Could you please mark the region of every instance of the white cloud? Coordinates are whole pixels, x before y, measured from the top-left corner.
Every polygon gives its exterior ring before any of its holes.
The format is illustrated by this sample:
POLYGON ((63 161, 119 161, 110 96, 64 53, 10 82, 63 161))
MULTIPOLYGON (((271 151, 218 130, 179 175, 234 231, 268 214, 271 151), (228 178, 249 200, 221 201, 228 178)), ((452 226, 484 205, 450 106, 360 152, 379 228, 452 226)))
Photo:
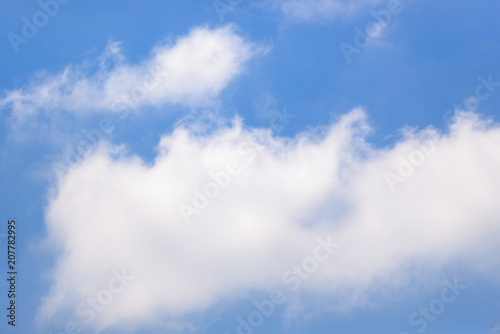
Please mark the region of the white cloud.
POLYGON ((304 291, 320 291, 322 295, 337 296, 334 309, 344 310, 370 302, 364 292, 379 284, 398 286, 415 270, 422 271, 460 259, 466 262, 471 270, 492 278, 498 276, 498 257, 500 178, 500 127, 479 119, 475 114, 460 114, 445 135, 430 128, 422 131, 407 131, 404 138, 392 148, 375 149, 364 140, 369 128, 362 110, 356 109, 331 126, 298 135, 292 139, 274 137, 266 130, 244 128, 238 120, 231 126, 206 135, 194 135, 189 128, 179 128, 162 139, 155 162, 148 166, 140 159, 104 145, 59 180, 47 210, 46 219, 51 244, 61 248, 52 288, 38 311, 40 318, 48 321, 65 309, 74 310, 81 302, 105 286, 112 270, 123 267, 137 278, 117 297, 121 300, 103 311, 93 325, 100 328, 120 324, 139 324, 166 316, 176 318, 192 312, 205 310, 220 301, 237 299, 251 290, 266 290, 282 284, 282 273, 293 264, 310 255, 318 237, 332 236, 332 240, 342 245, 328 261, 309 279, 303 282, 304 291), (223 171, 230 160, 238 161, 241 170, 217 196, 187 225, 178 210, 181 203, 192 204, 195 188, 202 189, 211 179, 210 173, 223 171), (416 162, 414 153, 431 142, 432 152, 392 193, 384 177, 387 170, 396 173, 402 158, 416 162))
POLYGON ((40 73, 32 83, 20 89, 8 92, 0 101, 0 108, 11 108, 17 121, 22 121, 32 117, 42 111, 50 114, 59 111, 82 113, 94 111, 105 111, 114 112, 126 109, 137 109, 147 106, 160 106, 168 104, 180 104, 188 106, 197 106, 209 103, 239 74, 244 70, 244 65, 253 57, 264 50, 261 46, 251 43, 235 33, 233 26, 228 26, 216 29, 201 27, 194 29, 188 34, 179 38, 173 43, 162 43, 153 48, 150 55, 142 62, 135 64, 126 63, 121 51, 121 44, 116 42, 109 43, 96 68, 87 66, 67 66, 62 72, 54 74, 40 73))
POLYGON ((328 21, 344 17, 349 17, 364 9, 368 9, 372 6, 384 1, 382 0, 328 0, 279 0, 274 2, 285 16, 295 21, 304 22, 328 21))

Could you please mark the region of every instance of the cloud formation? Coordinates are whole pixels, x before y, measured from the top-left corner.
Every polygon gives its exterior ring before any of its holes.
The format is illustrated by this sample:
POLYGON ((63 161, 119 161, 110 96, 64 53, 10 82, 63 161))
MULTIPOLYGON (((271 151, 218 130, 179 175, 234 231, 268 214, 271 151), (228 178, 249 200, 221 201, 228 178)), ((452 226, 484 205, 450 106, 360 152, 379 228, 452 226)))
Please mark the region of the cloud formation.
POLYGON ((381 284, 398 287, 416 271, 422 274, 438 265, 464 260, 470 270, 492 278, 498 276, 498 257, 500 178, 500 127, 472 113, 458 113, 447 134, 430 128, 420 131, 407 129, 402 139, 391 148, 374 148, 365 140, 370 131, 363 109, 355 109, 331 125, 286 138, 273 136, 270 130, 246 128, 238 118, 229 126, 202 135, 183 125, 161 139, 155 161, 148 165, 138 157, 105 144, 60 178, 51 197, 46 216, 49 241, 60 249, 52 287, 39 309, 40 318, 47 321, 66 309, 74 310, 87 298, 106 286, 112 272, 123 268, 135 278, 118 297, 120 301, 98 315, 92 326, 103 328, 119 324, 138 324, 167 317, 180 318, 194 312, 207 310, 221 301, 236 300, 250 291, 267 290, 283 284, 283 273, 314 251, 318 237, 331 239, 342 246, 303 284, 302 290, 335 297, 334 309, 343 311, 369 303, 368 290, 381 284), (182 204, 194 207, 200 204, 187 223, 181 209, 182 204), (227 173, 230 162, 235 173, 227 173))
POLYGON ((204 27, 195 28, 186 35, 178 38, 174 43, 161 43, 154 47, 148 57, 140 63, 131 64, 126 61, 121 51, 121 43, 111 41, 95 66, 68 66, 58 74, 39 73, 29 85, 6 93, 0 101, 0 108, 10 108, 17 120, 22 121, 41 112, 50 113, 61 111, 83 113, 95 111, 116 112, 125 109, 138 109, 149 106, 163 106, 169 104, 179 104, 191 107, 205 105, 213 101, 234 78, 243 72, 245 64, 253 57, 264 51, 263 47, 257 45, 236 34, 234 26, 226 26, 221 28, 211 29, 204 27))
POLYGON ((361 1, 351 0, 283 0, 281 1, 275 1, 275 5, 277 5, 285 16, 295 21, 302 22, 330 21, 336 19, 348 17, 353 15, 364 9, 369 9, 370 7, 382 2, 384 0, 365 0, 361 1))

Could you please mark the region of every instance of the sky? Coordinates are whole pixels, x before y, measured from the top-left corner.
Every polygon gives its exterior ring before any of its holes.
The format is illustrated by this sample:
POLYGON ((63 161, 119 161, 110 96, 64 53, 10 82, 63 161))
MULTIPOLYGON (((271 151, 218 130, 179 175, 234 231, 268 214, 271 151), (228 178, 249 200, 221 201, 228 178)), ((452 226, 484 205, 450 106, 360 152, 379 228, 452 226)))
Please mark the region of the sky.
POLYGON ((406 334, 421 333, 500 334, 500 86, 500 5, 497 1, 353 0, 242 0, 128 1, 23 0, 0 3, 0 220, 2 333, 127 333, 288 334, 357 333, 406 334))

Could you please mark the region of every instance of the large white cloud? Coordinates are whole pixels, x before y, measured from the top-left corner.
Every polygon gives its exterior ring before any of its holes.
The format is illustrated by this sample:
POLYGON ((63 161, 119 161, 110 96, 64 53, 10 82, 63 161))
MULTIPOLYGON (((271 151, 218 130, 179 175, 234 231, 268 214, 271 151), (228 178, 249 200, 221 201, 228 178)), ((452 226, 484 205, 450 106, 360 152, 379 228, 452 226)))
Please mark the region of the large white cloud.
POLYGON ((168 316, 174 318, 206 309, 220 301, 239 298, 249 291, 264 290, 283 284, 282 275, 290 266, 312 253, 317 237, 331 238, 342 245, 303 286, 305 291, 319 290, 323 295, 338 295, 336 309, 347 309, 367 302, 364 292, 378 284, 393 285, 403 284, 414 268, 419 274, 434 266, 461 260, 474 272, 496 278, 498 257, 500 178, 500 127, 480 119, 473 113, 460 113, 447 134, 439 133, 431 128, 421 131, 407 130, 403 138, 392 148, 374 148, 364 140, 369 131, 364 112, 357 108, 330 126, 301 134, 292 139, 273 136, 269 130, 245 128, 238 119, 230 126, 205 135, 193 134, 189 127, 179 128, 162 139, 154 163, 146 164, 138 157, 127 155, 122 150, 104 145, 59 179, 47 209, 46 220, 51 243, 61 248, 54 274, 54 282, 39 311, 40 319, 49 320, 66 309, 73 310, 104 287, 113 270, 124 269, 136 277, 119 296, 120 301, 103 310, 91 325, 101 328, 118 324, 138 324, 168 316), (237 170, 218 195, 204 204, 198 193, 214 192, 211 174, 237 170), (197 210, 186 222, 180 209, 188 206, 197 210))
POLYGON ((44 72, 38 74, 30 84, 22 88, 8 92, 0 101, 0 108, 11 108, 16 119, 22 121, 37 114, 41 111, 49 113, 64 111, 82 113, 94 111, 106 111, 115 112, 127 109, 139 109, 145 106, 159 106, 167 104, 180 104, 188 106, 197 106, 209 103, 239 74, 244 70, 244 65, 253 57, 265 49, 247 40, 235 33, 235 28, 230 25, 221 28, 213 29, 199 27, 180 37, 173 43, 161 43, 153 48, 150 55, 142 62, 135 64, 127 63, 121 53, 121 43, 111 41, 95 67, 86 65, 68 66, 60 73, 52 74, 44 72))

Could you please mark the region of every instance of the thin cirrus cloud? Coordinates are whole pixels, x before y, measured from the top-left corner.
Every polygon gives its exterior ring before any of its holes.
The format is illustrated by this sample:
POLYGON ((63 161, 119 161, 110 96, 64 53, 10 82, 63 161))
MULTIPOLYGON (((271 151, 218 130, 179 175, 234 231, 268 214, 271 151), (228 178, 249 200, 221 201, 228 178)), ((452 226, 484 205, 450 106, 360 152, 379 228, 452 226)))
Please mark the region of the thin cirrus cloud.
POLYGON ((235 300, 251 291, 266 290, 283 285, 282 276, 285 270, 311 254, 318 237, 329 237, 341 246, 302 286, 301 291, 330 296, 336 310, 344 311, 371 303, 369 291, 381 285, 399 287, 416 272, 415 279, 422 279, 438 266, 464 260, 469 272, 493 279, 498 276, 498 255, 500 178, 500 126, 471 113, 460 112, 444 134, 430 127, 422 131, 410 130, 392 148, 374 148, 365 139, 370 130, 364 111, 358 108, 345 115, 335 123, 288 138, 274 136, 269 130, 244 127, 240 119, 209 134, 194 133, 188 125, 181 126, 161 139, 154 164, 147 164, 138 157, 105 144, 60 178, 54 186, 46 214, 49 243, 60 250, 51 288, 39 309, 39 319, 49 321, 65 310, 76 310, 79 304, 106 286, 106 277, 114 270, 124 268, 136 278, 118 297, 112 308, 105 308, 89 326, 100 329, 123 325, 139 325, 166 318, 182 319, 185 315, 206 311, 219 302, 235 300), (186 222, 180 210, 181 205, 192 205, 198 189, 202 191, 213 175, 226 169, 229 162, 237 162, 239 171, 220 192, 186 222))
POLYGON ((278 7, 283 14, 288 18, 294 21, 311 23, 325 21, 330 21, 352 16, 364 9, 368 9, 372 6, 382 2, 385 0, 363 0, 359 1, 351 0, 283 0, 274 2, 275 7, 278 7))
POLYGON ((121 52, 121 44, 117 42, 110 42, 95 67, 81 66, 68 66, 62 71, 56 74, 40 73, 32 83, 22 88, 8 92, 0 100, 0 108, 11 108, 15 119, 21 122, 42 112, 47 113, 62 111, 81 113, 96 111, 114 112, 126 109, 137 109, 147 106, 162 106, 168 104, 179 104, 187 106, 200 106, 211 102, 237 75, 242 73, 247 62, 256 55, 265 52, 266 48, 246 40, 235 32, 235 27, 229 25, 215 29, 201 27, 195 28, 186 35, 180 37, 173 43, 161 43, 153 48, 148 58, 137 64, 127 63, 121 52))

